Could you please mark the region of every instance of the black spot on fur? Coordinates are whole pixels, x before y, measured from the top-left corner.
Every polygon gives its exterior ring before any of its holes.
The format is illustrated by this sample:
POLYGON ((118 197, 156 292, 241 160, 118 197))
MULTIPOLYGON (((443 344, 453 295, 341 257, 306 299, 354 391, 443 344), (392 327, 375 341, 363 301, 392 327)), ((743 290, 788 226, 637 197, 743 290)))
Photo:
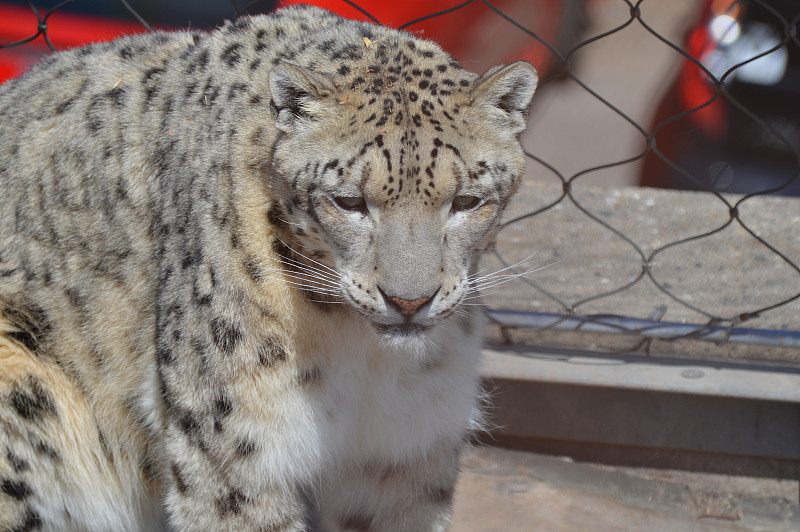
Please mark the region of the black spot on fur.
POLYGON ((5 333, 7 337, 20 343, 28 350, 31 352, 36 352, 38 345, 34 336, 32 336, 28 331, 12 331, 5 333))
POLYGON ((41 341, 50 328, 46 313, 40 307, 33 305, 26 305, 24 309, 14 307, 10 307, 3 309, 3 315, 17 330, 6 333, 7 336, 19 342, 32 353, 39 354, 41 341))
POLYGON ((19 473, 30 469, 30 464, 24 459, 16 455, 9 449, 6 452, 6 457, 8 461, 11 465, 15 472, 19 473))
POLYGON ((287 224, 285 217, 284 211, 278 203, 272 203, 267 212, 267 218, 269 222, 273 225, 277 227, 285 227, 287 224))
POLYGON ((234 408, 231 400, 225 393, 221 393, 214 402, 214 428, 216 432, 223 432, 222 420, 230 414, 234 408))
POLYGON ((122 87, 118 87, 107 91, 104 95, 104 97, 111 101, 114 106, 118 107, 122 105, 124 96, 126 92, 122 87))
POLYGON ((45 390, 41 386, 38 379, 32 375, 28 377, 27 386, 23 387, 17 384, 9 395, 9 401, 11 405, 17 412, 20 416, 29 421, 40 421, 46 416, 57 416, 56 408, 51 395, 45 390))
POLYGON ((74 103, 77 98, 73 97, 65 100, 58 105, 55 110, 55 114, 58 115, 62 114, 68 110, 70 106, 74 103))
POLYGON ((171 465, 171 470, 175 483, 177 489, 179 493, 184 494, 188 491, 188 486, 186 482, 182 471, 179 465, 175 461, 171 465))
POLYGON ((299 379, 300 384, 304 386, 310 386, 319 383, 322 379, 322 372, 320 368, 316 366, 312 366, 312 367, 300 370, 299 379))
POLYGON ((243 261, 243 266, 246 272, 254 282, 259 283, 265 278, 263 270, 257 260, 253 257, 249 257, 243 261))
POLYGON ((215 502, 217 512, 220 517, 224 518, 231 514, 236 515, 241 514, 241 506, 246 500, 245 496, 239 489, 231 488, 226 496, 218 498, 215 502))
POLYGON ((34 435, 31 435, 29 443, 34 450, 38 453, 45 456, 54 462, 60 463, 62 459, 60 453, 48 443, 34 435))
POLYGON ((392 168, 391 155, 389 150, 385 148, 382 152, 383 155, 386 160, 388 172, 392 172, 392 168))
POLYGON ((280 240, 275 238, 272 243, 272 250, 281 258, 283 263, 288 266, 292 260, 292 253, 289 247, 280 240))
POLYGON ((326 173, 328 170, 335 169, 339 164, 339 159, 335 159, 328 162, 324 165, 322 170, 322 174, 326 173))
POLYGON ((158 365, 167 365, 173 363, 174 357, 172 351, 167 347, 163 345, 159 345, 156 351, 158 365))
POLYGON ((33 491, 28 485, 28 484, 21 480, 16 480, 4 478, 0 483, 0 491, 13 498, 19 500, 23 500, 29 496, 33 491))
POLYGON ((176 422, 182 432, 191 438, 194 438, 198 436, 201 428, 201 423, 191 412, 185 411, 176 422))
POLYGON ((247 439, 241 439, 236 442, 235 447, 235 452, 237 456, 241 457, 245 457, 250 455, 254 453, 256 449, 256 444, 254 441, 247 439))
POLYGON ((38 513, 30 507, 27 507, 23 522, 14 528, 9 530, 9 532, 27 532, 41 529, 42 525, 42 520, 38 513))
POLYGON ((221 351, 228 355, 232 354, 236 346, 243 337, 243 333, 236 325, 221 318, 214 318, 211 322, 211 331, 214 342, 221 351))
POLYGON ((277 339, 273 338, 269 338, 257 347, 257 352, 259 363, 266 366, 271 366, 279 362, 283 362, 287 359, 287 355, 285 349, 277 339))
POLYGON ((241 51, 242 45, 238 43, 234 43, 225 49, 221 55, 220 54, 220 59, 226 63, 230 67, 235 66, 241 59, 241 51))
POLYGON ((119 50, 119 54, 122 59, 127 60, 131 59, 135 54, 131 46, 127 45, 129 46, 125 46, 119 50))
POLYGON ((229 101, 238 98, 238 97, 247 93, 248 87, 245 83, 233 83, 229 88, 228 93, 228 97, 227 95, 229 101))

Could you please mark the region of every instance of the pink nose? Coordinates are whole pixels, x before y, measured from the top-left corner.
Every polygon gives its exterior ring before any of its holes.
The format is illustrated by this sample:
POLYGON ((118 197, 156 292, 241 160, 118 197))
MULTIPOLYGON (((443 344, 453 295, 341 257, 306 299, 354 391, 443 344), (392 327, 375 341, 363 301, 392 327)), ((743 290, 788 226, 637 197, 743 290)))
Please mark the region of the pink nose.
POLYGON ((394 303, 399 309, 401 314, 405 316, 410 316, 417 312, 419 308, 429 301, 430 301, 431 297, 424 297, 412 300, 409 300, 398 297, 389 297, 390 301, 394 303))

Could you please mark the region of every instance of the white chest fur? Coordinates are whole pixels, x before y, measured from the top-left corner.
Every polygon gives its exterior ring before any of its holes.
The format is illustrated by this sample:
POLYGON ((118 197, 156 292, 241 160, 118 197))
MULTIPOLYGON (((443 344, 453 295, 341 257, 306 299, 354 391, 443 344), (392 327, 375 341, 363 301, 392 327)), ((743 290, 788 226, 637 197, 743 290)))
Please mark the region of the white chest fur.
POLYGON ((454 324, 445 324, 432 333, 425 341, 414 342, 381 340, 377 335, 356 325, 339 329, 337 340, 323 358, 322 372, 325 377, 317 388, 309 388, 307 395, 308 405, 313 412, 324 447, 322 455, 323 462, 362 461, 374 458, 395 461, 422 454, 441 439, 459 440, 477 417, 475 410, 476 378, 480 347, 478 339, 469 337, 454 324))
MULTIPOLYGON (((422 341, 386 341, 357 316, 320 317, 313 327, 303 327, 306 346, 312 346, 310 352, 297 354, 313 364, 317 378, 305 385, 256 391, 258 418, 242 419, 238 429, 242 436, 259 443, 260 452, 251 457, 249 467, 237 473, 237 483, 257 492, 267 485, 281 485, 291 479, 311 483, 338 467, 372 462, 399 463, 407 459, 423 456, 438 443, 459 441, 480 422, 476 405, 477 371, 480 354, 479 335, 468 335, 457 323, 446 320, 422 341)), ((473 330, 480 331, 481 327, 475 322, 473 330)))

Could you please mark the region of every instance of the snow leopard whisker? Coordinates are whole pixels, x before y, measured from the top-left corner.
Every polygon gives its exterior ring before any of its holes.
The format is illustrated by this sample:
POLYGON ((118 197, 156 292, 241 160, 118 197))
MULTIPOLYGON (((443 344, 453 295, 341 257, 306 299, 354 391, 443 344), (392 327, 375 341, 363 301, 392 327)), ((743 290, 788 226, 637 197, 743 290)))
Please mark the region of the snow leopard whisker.
POLYGON ((553 265, 556 263, 551 263, 543 266, 537 265, 531 267, 524 271, 520 272, 513 270, 517 267, 529 261, 535 254, 533 254, 522 260, 491 273, 482 275, 473 275, 468 278, 469 287, 468 288, 468 294, 476 293, 500 286, 510 281, 520 278, 525 278, 531 274, 553 265), (510 271, 514 273, 503 273, 510 271))
POLYGON ((489 267, 484 268, 467 277, 471 281, 478 281, 487 278, 493 277, 506 271, 511 270, 529 262, 539 252, 535 252, 527 257, 521 260, 490 273, 482 275, 479 275, 483 272, 487 271, 489 267))
POLYGON ((528 272, 517 275, 509 276, 503 276, 492 280, 488 280, 481 283, 471 285, 468 289, 468 293, 476 292, 480 292, 494 288, 505 284, 513 280, 520 278, 524 278, 529 272, 528 272))
POLYGON ((288 275, 284 273, 286 283, 297 287, 312 289, 316 291, 339 295, 340 291, 338 285, 314 283, 315 280, 301 277, 288 275))
POLYGON ((340 291, 309 284, 298 283, 293 281, 287 281, 287 285, 288 284, 294 287, 310 290, 320 293, 324 293, 332 295, 340 295, 340 291))
POLYGON ((307 272, 311 273, 316 277, 323 278, 334 282, 338 282, 339 278, 338 274, 335 275, 327 270, 324 270, 313 264, 309 264, 283 257, 282 262, 290 267, 294 272, 307 272))
MULTIPOLYGON (((288 244, 278 237, 276 237, 281 243, 294 253, 301 257, 322 268, 332 273, 337 276, 339 276, 339 273, 336 269, 317 261, 312 258, 307 256, 288 245, 288 244)), ((293 260, 292 258, 288 260, 293 260)))
POLYGON ((526 277, 530 274, 540 270, 538 269, 533 269, 517 274, 501 275, 494 278, 485 279, 477 283, 470 283, 468 289, 468 293, 480 292, 503 285, 513 280, 526 277))
POLYGON ((282 273, 287 277, 327 285, 333 287, 339 287, 339 279, 327 276, 322 272, 309 268, 305 268, 301 270, 292 270, 288 271, 277 268, 271 268, 264 270, 268 272, 278 272, 282 273))

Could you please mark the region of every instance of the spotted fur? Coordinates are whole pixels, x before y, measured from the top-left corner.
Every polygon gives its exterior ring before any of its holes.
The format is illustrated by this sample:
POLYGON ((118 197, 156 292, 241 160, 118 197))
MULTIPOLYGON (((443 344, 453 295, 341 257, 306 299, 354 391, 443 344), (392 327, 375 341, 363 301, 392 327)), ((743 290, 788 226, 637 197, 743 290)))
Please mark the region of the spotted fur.
POLYGON ((480 315, 463 304, 480 252, 487 246, 523 170, 519 138, 536 82, 535 70, 525 62, 493 69, 480 78, 465 71, 435 44, 395 30, 344 20, 318 8, 297 7, 229 23, 212 33, 153 33, 54 54, 0 90, 0 530, 33 530, 305 530, 311 512, 331 531, 447 530, 460 446, 479 421, 476 375, 480 341, 480 315))

